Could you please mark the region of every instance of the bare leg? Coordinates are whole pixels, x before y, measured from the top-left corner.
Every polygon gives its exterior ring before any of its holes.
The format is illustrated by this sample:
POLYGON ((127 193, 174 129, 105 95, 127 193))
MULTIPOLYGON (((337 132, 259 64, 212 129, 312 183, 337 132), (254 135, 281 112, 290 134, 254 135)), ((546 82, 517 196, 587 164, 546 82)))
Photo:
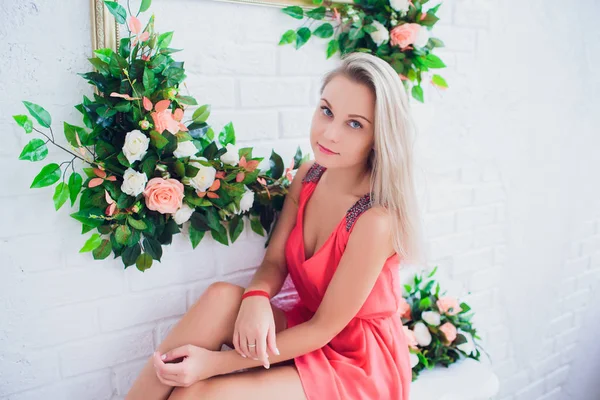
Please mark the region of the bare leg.
MULTIPOLYGON (((196 302, 173 328, 156 350, 162 353, 186 344, 191 344, 213 350, 220 350, 222 345, 226 344, 231 347, 234 325, 237 317, 244 288, 239 286, 224 282, 215 282, 209 286, 196 302)), ((151 357, 144 367, 127 395, 126 400, 166 400, 174 388, 163 384, 157 378, 151 357)), ((277 333, 285 328, 286 324, 285 313, 273 306, 276 328, 277 333)))

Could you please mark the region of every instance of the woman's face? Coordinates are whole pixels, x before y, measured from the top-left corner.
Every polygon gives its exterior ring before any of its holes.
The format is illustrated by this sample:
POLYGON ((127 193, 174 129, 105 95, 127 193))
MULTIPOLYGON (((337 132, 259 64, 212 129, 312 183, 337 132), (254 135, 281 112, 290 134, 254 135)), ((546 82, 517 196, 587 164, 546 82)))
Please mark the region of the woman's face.
POLYGON ((327 84, 324 89, 312 119, 310 139, 316 162, 327 168, 351 167, 366 162, 374 143, 374 114, 375 98, 374 94, 366 85, 357 83, 342 75, 338 75, 327 84))

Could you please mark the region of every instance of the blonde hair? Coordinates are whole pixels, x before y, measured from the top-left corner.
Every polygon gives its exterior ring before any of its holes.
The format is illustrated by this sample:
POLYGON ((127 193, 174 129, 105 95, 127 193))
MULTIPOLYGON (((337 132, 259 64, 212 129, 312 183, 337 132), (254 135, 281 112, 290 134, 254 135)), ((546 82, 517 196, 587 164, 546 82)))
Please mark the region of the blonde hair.
POLYGON ((320 92, 321 94, 326 86, 335 76, 342 75, 355 82, 367 85, 375 93, 374 150, 369 157, 368 163, 371 171, 371 201, 374 206, 380 205, 387 209, 393 216, 393 241, 395 249, 403 262, 419 263, 424 261, 422 248, 421 223, 413 174, 413 145, 416 129, 410 110, 406 90, 398 75, 388 63, 378 57, 365 53, 349 53, 342 57, 342 64, 324 76, 320 92))

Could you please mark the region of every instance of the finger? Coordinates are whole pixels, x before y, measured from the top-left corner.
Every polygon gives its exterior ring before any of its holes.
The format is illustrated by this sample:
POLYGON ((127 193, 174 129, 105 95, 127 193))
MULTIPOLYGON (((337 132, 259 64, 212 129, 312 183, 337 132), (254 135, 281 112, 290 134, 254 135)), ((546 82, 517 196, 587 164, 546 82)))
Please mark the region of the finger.
POLYGON ((260 337, 257 341, 257 355, 263 364, 263 366, 267 369, 269 369, 270 365, 268 360, 268 356, 266 352, 266 333, 264 336, 260 337))
POLYGON ((248 345, 249 344, 248 341, 247 337, 241 335, 240 340, 240 349, 241 349, 243 354, 247 357, 254 358, 254 357, 249 350, 248 345))
POLYGON ((173 387, 180 386, 182 386, 181 385, 174 381, 169 380, 161 377, 160 375, 157 375, 158 378, 161 383, 165 385, 173 387))
POLYGON ((267 334, 267 346, 272 353, 276 355, 280 355, 280 353, 276 345, 276 330, 274 325, 272 325, 269 330, 267 334))
POLYGON ((247 343, 250 354, 250 357, 254 359, 254 360, 258 360, 259 357, 257 353, 257 339, 249 339, 247 343))
POLYGON ((232 343, 234 347, 235 351, 243 357, 246 357, 241 350, 240 346, 240 342, 239 340, 240 336, 239 331, 235 330, 233 338, 232 343))
POLYGON ((157 370, 161 375, 172 374, 176 375, 180 375, 184 374, 185 370, 184 362, 173 364, 168 364, 163 361, 160 356, 158 352, 153 353, 153 359, 154 365, 157 370))
POLYGON ((179 358, 184 357, 186 357, 190 355, 190 350, 191 350, 189 345, 184 345, 171 350, 163 354, 162 353, 161 360, 162 360, 166 362, 179 358))

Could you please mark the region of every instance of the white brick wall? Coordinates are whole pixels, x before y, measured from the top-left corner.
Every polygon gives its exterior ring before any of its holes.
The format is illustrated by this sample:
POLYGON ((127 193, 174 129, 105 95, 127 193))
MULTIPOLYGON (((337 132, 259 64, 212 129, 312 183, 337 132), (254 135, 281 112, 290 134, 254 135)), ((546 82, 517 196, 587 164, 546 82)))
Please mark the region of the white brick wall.
MULTIPOLYGON (((597 341, 578 339, 599 316, 593 302, 600 277, 600 215, 596 149, 600 80, 593 72, 598 62, 600 31, 592 19, 600 10, 593 0, 582 0, 575 8, 553 1, 446 0, 439 11, 442 19, 435 32, 448 46, 438 52, 449 67, 440 72, 451 85, 447 92, 425 87, 426 104, 413 104, 420 130, 417 148, 429 262, 465 285, 465 297, 477 310, 476 321, 501 382, 500 400, 600 399, 600 388, 594 387, 596 369, 585 356, 600 353, 597 341)), ((78 113, 72 108, 90 88, 76 73, 87 71, 90 46, 88 1, 36 1, 6 3, 0 10, 0 85, 2 92, 0 170, 8 172, 0 199, 0 256, 3 264, 0 285, 0 400, 49 399, 122 399, 148 356, 191 304, 216 279, 246 285, 264 253, 263 239, 248 230, 229 250, 208 238, 194 252, 183 234, 166 251, 162 262, 143 274, 133 268, 123 271, 119 261, 94 262, 89 254, 76 253, 85 240, 66 208, 54 213, 49 189, 33 191, 27 188, 38 167, 16 159, 27 139, 9 116, 25 112, 20 100, 39 102, 51 112, 57 134, 62 120, 79 123, 78 113)), ((337 64, 336 59, 325 60, 323 42, 314 39, 300 51, 277 45, 280 34, 297 23, 277 9, 206 1, 154 0, 158 31, 176 30, 172 47, 185 49, 175 57, 186 62, 188 90, 202 103, 213 104, 211 120, 216 130, 232 120, 240 141, 256 147, 255 153, 267 157, 273 147, 289 161, 299 144, 306 151, 310 122, 322 74, 337 64)), ((60 159, 60 152, 51 150, 51 158, 60 159)))

